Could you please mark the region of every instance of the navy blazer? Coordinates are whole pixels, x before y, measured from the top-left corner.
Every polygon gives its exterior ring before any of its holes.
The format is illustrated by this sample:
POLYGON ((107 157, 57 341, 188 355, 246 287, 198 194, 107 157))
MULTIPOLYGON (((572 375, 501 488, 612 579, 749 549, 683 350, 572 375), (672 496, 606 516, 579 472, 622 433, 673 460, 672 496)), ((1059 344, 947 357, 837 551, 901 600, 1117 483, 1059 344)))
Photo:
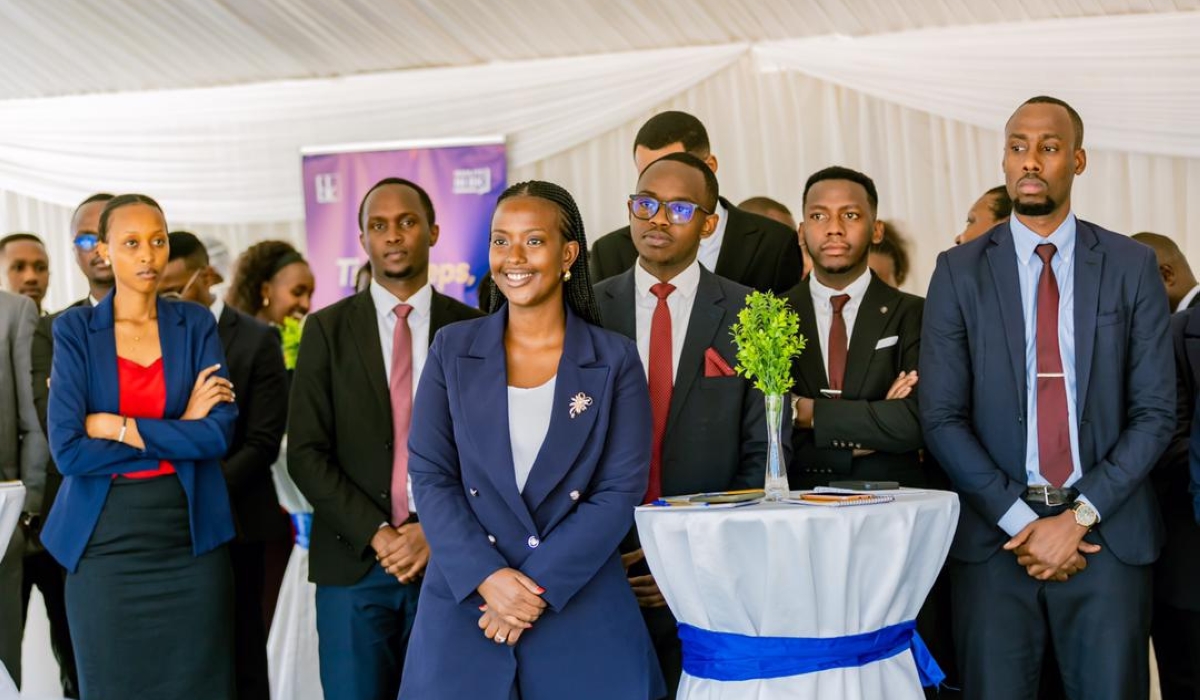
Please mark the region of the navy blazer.
POLYGON ((208 308, 188 302, 158 299, 158 322, 167 395, 163 419, 137 419, 137 428, 146 446, 143 451, 112 440, 88 438, 85 426, 86 416, 93 413, 119 413, 119 393, 112 293, 95 306, 74 308, 62 314, 53 324, 54 350, 47 418, 52 455, 64 480, 41 535, 46 548, 69 572, 75 570, 103 509, 113 476, 156 468, 160 460, 171 461, 188 499, 194 554, 202 555, 234 537, 229 499, 220 461, 228 449, 238 411, 233 403, 218 403, 202 420, 181 420, 200 370, 220 363, 219 376, 229 377, 215 321, 208 308))
MULTIPOLYGON (((945 469, 964 501, 951 555, 963 561, 978 562, 990 557, 1009 537, 997 524, 1026 488, 1027 401, 1024 323, 1014 243, 1007 221, 976 240, 940 254, 925 305, 920 361, 919 403, 926 444, 945 469)), ((1103 518, 1096 531, 1115 555, 1129 565, 1149 564, 1156 558, 1163 541, 1162 521, 1147 477, 1175 430, 1175 375, 1168 325, 1168 305, 1154 253, 1146 246, 1082 220, 1077 220, 1074 296, 1079 454, 1083 475, 1073 486, 1094 504, 1103 518)))
POLYGON ((402 682, 400 698, 509 700, 511 687, 519 684, 522 698, 632 699, 659 698, 663 687, 653 649, 617 553, 618 544, 633 524, 633 513, 647 489, 651 438, 651 419, 647 383, 634 341, 587 323, 569 311, 548 433, 522 493, 516 487, 509 430, 508 402, 504 336, 508 315, 506 306, 490 316, 445 326, 435 338, 416 393, 409 444, 409 475, 431 553, 402 682), (475 590, 492 572, 509 567, 519 569, 545 589, 546 612, 512 649, 483 638, 476 624, 482 599, 475 590))

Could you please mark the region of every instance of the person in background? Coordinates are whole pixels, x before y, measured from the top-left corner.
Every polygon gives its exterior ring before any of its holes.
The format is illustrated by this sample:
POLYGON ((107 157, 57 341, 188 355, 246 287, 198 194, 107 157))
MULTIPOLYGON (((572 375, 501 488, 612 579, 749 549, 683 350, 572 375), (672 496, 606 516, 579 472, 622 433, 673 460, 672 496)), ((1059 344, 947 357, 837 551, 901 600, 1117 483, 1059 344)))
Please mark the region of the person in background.
MULTIPOLYGON (((797 224, 790 210, 782 203, 765 196, 756 196, 745 200, 737 205, 738 209, 770 218, 783 224, 793 230, 797 230, 797 224)), ((797 235, 803 258, 803 271, 801 279, 806 279, 811 272, 812 262, 801 233, 797 231, 797 235)))
POLYGON ((0 239, 0 289, 25 296, 34 301, 40 316, 45 314, 42 304, 48 288, 50 275, 48 255, 43 241, 33 233, 14 233, 0 239))
POLYGON ((1193 307, 1200 303, 1200 286, 1187 259, 1175 241, 1164 235, 1148 232, 1133 234, 1132 239, 1150 247, 1154 251, 1158 264, 1159 273, 1166 289, 1171 310, 1176 313, 1193 307))
POLYGON ((358 270, 355 277, 355 292, 362 292, 369 288, 372 277, 372 269, 370 261, 366 261, 358 270))
POLYGON ((190 232, 177 231, 169 233, 169 258, 158 288, 160 296, 193 302, 209 309, 216 321, 231 381, 242 390, 237 395, 238 416, 230 446, 221 463, 232 506, 238 536, 229 548, 234 580, 235 670, 238 700, 270 700, 266 649, 267 634, 263 611, 265 543, 291 539, 288 520, 281 510, 272 480, 271 465, 278 456, 287 420, 288 384, 278 330, 230 307, 210 290, 223 281, 210 264, 205 245, 190 232))
POLYGON ((1005 185, 1000 185, 985 192, 969 209, 964 230, 955 239, 955 245, 964 244, 981 236, 997 225, 1007 220, 1011 214, 1012 208, 1012 201, 1005 185))
POLYGON ((881 220, 883 235, 879 242, 871 244, 868 259, 868 265, 878 278, 893 288, 899 289, 906 281, 910 268, 909 244, 907 239, 891 222, 881 220))
POLYGON ((226 543, 235 535, 228 496, 219 461, 226 454, 237 413, 213 314, 193 304, 157 298, 157 290, 169 253, 166 221, 160 207, 148 196, 133 194, 110 199, 99 216, 97 251, 114 275, 115 289, 98 303, 68 310, 54 325, 55 351, 48 411, 49 436, 55 462, 66 477, 41 535, 46 547, 67 570, 66 601, 83 699, 94 700, 141 698, 233 698, 232 580, 226 543))
POLYGON ((288 317, 298 322, 308 314, 315 285, 315 278, 306 260, 292 245, 283 241, 270 240, 257 243, 243 252, 236 262, 234 274, 225 301, 236 309, 271 325, 282 326, 288 317))
POLYGON ((433 551, 406 665, 400 700, 558 700, 655 700, 665 692, 653 650, 622 567, 617 545, 633 524, 633 510, 646 493, 651 437, 647 385, 634 341, 602 329, 588 271, 586 241, 581 216, 570 193, 551 183, 532 181, 511 186, 501 195, 492 222, 489 263, 497 288, 489 317, 444 328, 433 345, 415 402, 410 445, 412 480, 433 551))

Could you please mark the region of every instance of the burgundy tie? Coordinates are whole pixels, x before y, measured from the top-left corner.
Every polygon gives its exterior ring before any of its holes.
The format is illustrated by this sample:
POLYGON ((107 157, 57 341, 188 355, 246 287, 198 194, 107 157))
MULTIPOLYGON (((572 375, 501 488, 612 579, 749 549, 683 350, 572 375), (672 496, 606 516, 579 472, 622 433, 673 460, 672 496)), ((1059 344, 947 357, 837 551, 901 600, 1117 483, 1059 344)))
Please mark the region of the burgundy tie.
POLYGON ((1054 487, 1061 488, 1073 472, 1073 468, 1069 437, 1066 385, 1060 351, 1058 333, 1059 305, 1059 288, 1050 262, 1057 248, 1052 244, 1041 244, 1034 249, 1043 262, 1037 293, 1036 345, 1037 357, 1037 420, 1040 474, 1054 487))
POLYGON ((407 445, 411 420, 413 376, 412 357, 412 333, 407 319, 414 307, 407 304, 399 304, 393 309, 397 318, 394 332, 389 385, 393 423, 393 440, 394 450, 390 492, 392 524, 398 527, 409 517, 407 490, 407 466, 409 453, 407 445))
POLYGON ((848 342, 847 330, 844 317, 842 311, 851 298, 847 293, 833 296, 830 300, 833 312, 829 336, 828 361, 828 371, 829 389, 834 390, 842 390, 846 364, 848 342))
POLYGON ((677 288, 669 283, 657 283, 651 287, 651 291, 658 299, 652 318, 650 333, 648 382, 652 413, 653 439, 649 482, 644 502, 651 502, 661 497, 662 444, 671 401, 673 386, 672 327, 669 308, 666 299, 677 288))

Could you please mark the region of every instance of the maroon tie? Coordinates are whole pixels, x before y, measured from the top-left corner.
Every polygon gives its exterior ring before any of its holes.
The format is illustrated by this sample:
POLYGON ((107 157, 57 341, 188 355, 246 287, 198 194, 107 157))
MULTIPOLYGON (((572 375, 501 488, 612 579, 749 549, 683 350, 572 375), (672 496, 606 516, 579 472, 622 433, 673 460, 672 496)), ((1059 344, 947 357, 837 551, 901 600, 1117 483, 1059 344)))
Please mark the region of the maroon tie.
POLYGON ((406 304, 399 304, 393 309, 397 318, 394 332, 389 385, 393 420, 393 468, 390 488, 392 525, 399 526, 409 517, 407 492, 407 466, 409 453, 407 445, 411 421, 413 376, 412 357, 412 333, 407 319, 413 308, 406 304))
POLYGON ((662 446, 673 389, 672 326, 669 308, 666 299, 677 288, 669 283, 657 283, 651 287, 651 293, 659 299, 652 316, 650 332, 648 381, 652 413, 653 439, 649 482, 644 502, 651 502, 661 497, 662 446))
POLYGON ((832 306, 833 314, 829 336, 828 361, 828 371, 829 389, 834 390, 842 390, 846 364, 848 341, 847 331, 844 317, 842 312, 851 297, 845 293, 831 297, 830 301, 832 306))
POLYGON ((1043 262, 1037 293, 1036 347, 1037 355, 1037 420, 1040 474, 1054 487, 1061 488, 1073 472, 1073 468, 1069 437, 1066 385, 1060 351, 1058 333, 1059 305, 1059 288, 1050 262, 1057 248, 1052 244, 1041 244, 1034 249, 1043 262))

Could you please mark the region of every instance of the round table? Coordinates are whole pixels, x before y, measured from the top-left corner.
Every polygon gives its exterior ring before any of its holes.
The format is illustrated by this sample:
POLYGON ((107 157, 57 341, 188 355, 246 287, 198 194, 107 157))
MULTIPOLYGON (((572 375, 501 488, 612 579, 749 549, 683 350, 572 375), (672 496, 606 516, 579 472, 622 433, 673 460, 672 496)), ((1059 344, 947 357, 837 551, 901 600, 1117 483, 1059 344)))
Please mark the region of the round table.
MULTIPOLYGON (((958 518, 959 498, 950 492, 901 490, 890 503, 840 507, 764 503, 733 508, 687 508, 644 506, 636 510, 636 523, 646 558, 666 601, 678 621, 705 630, 757 637, 834 638, 871 632, 914 619, 945 561, 958 518)), ((683 674, 678 697, 689 700, 836 698, 843 700, 920 699, 924 698, 912 652, 907 651, 860 667, 840 668, 764 680, 717 681, 683 674)))
MULTIPOLYGON (((26 489, 22 483, 17 481, 0 482, 0 557, 5 553, 23 509, 26 489)), ((0 662, 0 698, 16 697, 17 690, 6 668, 0 662)))

